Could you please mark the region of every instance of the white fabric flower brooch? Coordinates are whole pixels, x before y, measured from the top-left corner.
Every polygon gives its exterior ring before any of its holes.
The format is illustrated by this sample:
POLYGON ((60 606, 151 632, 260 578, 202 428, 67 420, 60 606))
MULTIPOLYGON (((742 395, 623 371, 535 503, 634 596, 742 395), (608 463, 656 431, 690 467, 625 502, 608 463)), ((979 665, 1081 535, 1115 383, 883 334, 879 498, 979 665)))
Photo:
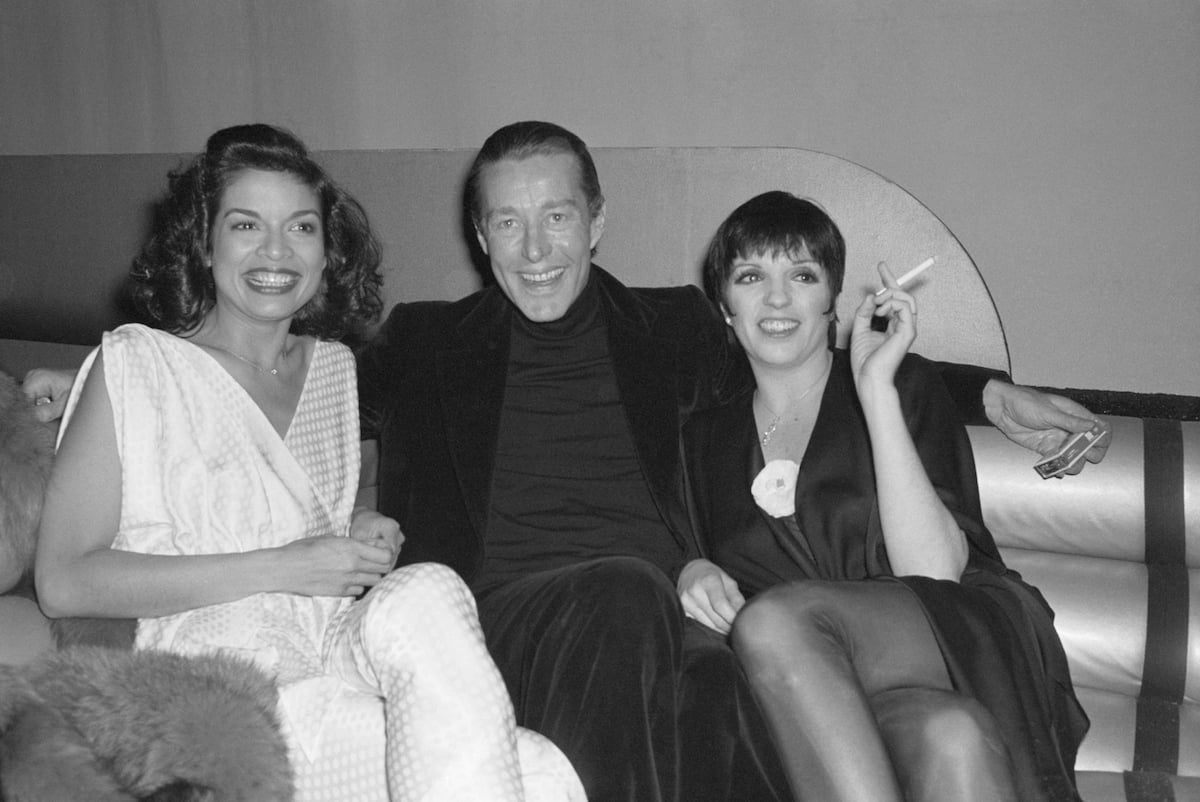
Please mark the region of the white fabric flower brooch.
POLYGON ((792 515, 795 511, 795 491, 799 468, 795 461, 784 459, 776 459, 768 462, 753 480, 751 491, 757 505, 769 515, 776 518, 792 515))

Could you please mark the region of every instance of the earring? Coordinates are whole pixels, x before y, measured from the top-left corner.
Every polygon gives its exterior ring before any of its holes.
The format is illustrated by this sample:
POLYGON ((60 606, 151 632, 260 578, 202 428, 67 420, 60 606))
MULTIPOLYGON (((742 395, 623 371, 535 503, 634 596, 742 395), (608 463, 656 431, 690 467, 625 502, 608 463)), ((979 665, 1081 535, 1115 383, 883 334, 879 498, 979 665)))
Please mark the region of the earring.
POLYGON ((832 351, 836 349, 838 336, 838 318, 835 311, 829 321, 827 333, 828 348, 832 351))

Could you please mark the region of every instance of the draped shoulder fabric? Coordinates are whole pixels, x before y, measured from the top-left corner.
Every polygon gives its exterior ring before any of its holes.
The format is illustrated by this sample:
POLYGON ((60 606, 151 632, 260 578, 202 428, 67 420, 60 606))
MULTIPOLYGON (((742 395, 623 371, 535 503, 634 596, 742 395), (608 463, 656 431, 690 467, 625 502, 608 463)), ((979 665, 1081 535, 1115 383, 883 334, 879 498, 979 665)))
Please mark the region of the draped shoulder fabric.
MULTIPOLYGON (((1053 613, 1038 591, 1005 567, 982 518, 970 444, 951 399, 932 364, 912 354, 906 358, 896 378, 905 420, 934 488, 966 536, 970 549, 968 566, 960 583, 917 577, 899 578, 920 600, 936 636, 956 689, 981 701, 998 720, 1014 759, 1022 800, 1074 800, 1073 768, 1076 751, 1087 728, 1087 719, 1075 698, 1064 653, 1053 627, 1053 613)), ((727 405, 693 415, 684 430, 689 487, 701 543, 707 556, 731 574, 748 597, 776 584, 810 578, 895 581, 887 558, 878 512, 870 441, 845 352, 838 350, 798 477, 793 520, 772 518, 756 506, 749 487, 763 464, 749 393, 727 405)))
MULTIPOLYGON (((112 404, 123 486, 120 526, 112 548, 161 555, 232 553, 279 546, 311 535, 347 535, 358 484, 359 446, 355 367, 351 351, 338 343, 316 342, 299 404, 283 439, 247 393, 210 355, 192 343, 161 331, 131 323, 105 335, 102 344, 106 384, 112 404)), ((168 616, 138 620, 137 647, 196 654, 217 649, 242 654, 276 677, 281 686, 301 685, 280 697, 291 722, 322 717, 339 687, 321 666, 322 639, 329 624, 351 599, 266 593, 168 616)), ((96 352, 85 362, 68 405, 68 420, 96 352)))

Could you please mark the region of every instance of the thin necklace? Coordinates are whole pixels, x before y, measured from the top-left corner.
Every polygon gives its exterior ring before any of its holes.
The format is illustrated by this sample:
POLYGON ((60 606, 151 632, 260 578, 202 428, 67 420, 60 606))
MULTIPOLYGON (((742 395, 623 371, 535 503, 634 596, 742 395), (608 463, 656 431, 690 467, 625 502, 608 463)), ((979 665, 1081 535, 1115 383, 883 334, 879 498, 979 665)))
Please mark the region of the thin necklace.
MULTIPOLYGON (((278 376, 278 368, 266 368, 251 360, 229 349, 219 345, 213 344, 208 344, 208 347, 221 351, 251 366, 259 373, 274 376, 278 376)), ((292 349, 289 347, 282 350, 276 357, 275 362, 278 363, 281 359, 285 359, 290 353, 292 349)))
MULTIPOLYGON (((782 413, 776 414, 768 407, 760 395, 756 394, 757 398, 767 412, 773 415, 773 419, 763 432, 760 440, 761 446, 765 448, 776 430, 782 418, 782 413)), ((822 374, 802 393, 794 399, 789 400, 784 412, 801 401, 820 385, 831 368, 832 360, 830 360, 822 374)))

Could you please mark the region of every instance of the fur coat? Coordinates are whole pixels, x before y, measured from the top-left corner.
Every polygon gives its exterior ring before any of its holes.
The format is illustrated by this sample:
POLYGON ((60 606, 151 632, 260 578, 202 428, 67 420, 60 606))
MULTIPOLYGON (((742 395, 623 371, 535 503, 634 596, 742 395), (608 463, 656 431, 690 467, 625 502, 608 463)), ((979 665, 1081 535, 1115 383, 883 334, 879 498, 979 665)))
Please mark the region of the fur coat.
POLYGON ((14 379, 0 371, 0 594, 7 592, 27 579, 32 565, 36 535, 46 484, 49 476, 54 448, 54 428, 36 420, 31 405, 14 379))
POLYGON ((199 802, 290 802, 294 796, 287 750, 276 715, 276 690, 269 678, 251 664, 228 656, 185 656, 153 651, 131 652, 95 647, 79 647, 47 653, 25 666, 0 666, 0 799, 9 802, 176 800, 199 802))

